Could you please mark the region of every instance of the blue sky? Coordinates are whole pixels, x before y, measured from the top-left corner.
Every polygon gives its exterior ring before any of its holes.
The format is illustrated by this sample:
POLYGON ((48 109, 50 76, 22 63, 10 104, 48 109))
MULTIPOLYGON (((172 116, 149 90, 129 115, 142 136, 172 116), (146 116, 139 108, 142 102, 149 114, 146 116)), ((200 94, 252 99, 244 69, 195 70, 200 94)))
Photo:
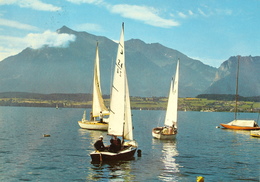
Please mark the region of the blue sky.
POLYGON ((0 0, 0 61, 9 56, 17 54, 27 47, 38 48, 45 44, 52 46, 67 46, 70 42, 75 40, 75 37, 70 35, 58 35, 55 31, 64 25, 76 31, 85 31, 91 34, 105 36, 113 40, 118 40, 121 29, 121 23, 125 22, 125 40, 133 39, 140 39, 147 43, 159 43, 167 47, 178 50, 189 57, 197 59, 208 65, 217 67, 231 56, 239 55, 246 56, 260 56, 260 0, 161 0, 58 0, 0 0))

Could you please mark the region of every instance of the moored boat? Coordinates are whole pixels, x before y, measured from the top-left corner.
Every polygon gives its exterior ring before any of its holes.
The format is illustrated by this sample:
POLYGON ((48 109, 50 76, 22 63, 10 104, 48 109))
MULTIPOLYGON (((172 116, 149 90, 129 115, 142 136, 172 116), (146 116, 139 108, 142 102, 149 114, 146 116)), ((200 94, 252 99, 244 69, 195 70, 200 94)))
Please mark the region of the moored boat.
POLYGON ((104 103, 102 96, 100 81, 100 77, 99 58, 98 45, 97 43, 96 50, 96 54, 94 68, 93 91, 92 110, 90 114, 90 118, 88 121, 86 118, 86 112, 85 110, 81 121, 78 121, 79 126, 84 129, 97 130, 106 130, 108 129, 108 125, 107 118, 104 118, 105 115, 109 115, 109 112, 107 108, 104 103))
POLYGON ((250 135, 253 137, 257 137, 260 138, 260 130, 253 130, 255 131, 251 131, 250 135))
POLYGON ((236 93, 235 106, 235 110, 234 114, 235 114, 234 120, 226 124, 221 123, 220 125, 225 128, 227 129, 240 130, 259 130, 260 128, 256 122, 255 120, 251 120, 245 119, 241 120, 237 119, 237 115, 238 111, 237 107, 238 99, 238 86, 239 70, 239 66, 240 56, 238 56, 237 62, 237 66, 236 83, 236 93))
POLYGON ((225 124, 219 124, 223 127, 227 129, 243 130, 260 130, 260 128, 254 120, 233 120, 232 122, 225 124))

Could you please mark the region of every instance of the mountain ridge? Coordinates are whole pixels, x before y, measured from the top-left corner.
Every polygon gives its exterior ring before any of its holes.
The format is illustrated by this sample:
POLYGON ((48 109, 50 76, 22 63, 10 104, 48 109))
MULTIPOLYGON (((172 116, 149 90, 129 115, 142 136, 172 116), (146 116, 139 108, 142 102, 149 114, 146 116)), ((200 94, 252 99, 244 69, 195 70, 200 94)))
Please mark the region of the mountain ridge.
MULTIPOLYGON (((100 65, 101 73, 101 84, 103 94, 109 94, 111 85, 112 73, 114 69, 114 62, 116 57, 117 43, 103 36, 97 36, 84 32, 78 32, 64 26, 56 31, 60 34, 74 34, 77 38, 66 47, 54 47, 44 46, 38 49, 26 48, 16 55, 7 58, 0 62, 0 92, 31 92, 47 94, 52 93, 92 93, 93 68, 97 41, 99 46, 100 65)), ((176 62, 180 58, 180 97, 194 97, 205 92, 216 79, 216 73, 218 69, 205 64, 198 60, 195 60, 176 50, 164 46, 159 43, 152 43, 148 44, 141 40, 135 39, 125 40, 126 62, 126 67, 128 75, 129 87, 131 96, 167 96, 171 78, 175 73, 176 62)))
MULTIPOLYGON (((259 96, 260 94, 260 79, 259 75, 260 61, 260 56, 254 56, 256 57, 249 56, 245 56, 247 57, 240 57, 239 64, 238 90, 238 94, 241 95, 248 97, 249 96, 259 96)), ((216 73, 215 79, 214 80, 210 86, 205 92, 205 93, 210 94, 235 94, 236 90, 236 84, 237 64, 238 56, 233 56, 221 64, 216 73)))

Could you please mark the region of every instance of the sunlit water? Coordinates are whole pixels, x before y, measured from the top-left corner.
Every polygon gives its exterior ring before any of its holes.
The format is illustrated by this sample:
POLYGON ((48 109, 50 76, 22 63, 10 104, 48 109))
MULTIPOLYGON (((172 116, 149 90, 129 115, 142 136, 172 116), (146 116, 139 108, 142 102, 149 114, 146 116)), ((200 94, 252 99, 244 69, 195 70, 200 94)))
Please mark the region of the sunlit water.
MULTIPOLYGON (((106 132, 84 130, 79 128, 77 121, 81 119, 83 113, 83 109, 70 109, 10 107, 0 107, 0 181, 182 181, 186 182, 195 181, 197 176, 203 176, 206 181, 260 181, 260 139, 251 137, 247 131, 235 131, 216 128, 220 123, 227 123, 233 119, 233 113, 195 112, 179 112, 179 127, 177 137, 175 141, 162 141, 152 138, 151 129, 163 123, 165 111, 139 111, 133 110, 134 137, 137 141, 142 152, 141 158, 136 155, 134 160, 102 164, 91 164, 91 159, 89 154, 93 149, 93 144, 100 134, 105 135, 105 143, 109 144, 110 137, 106 135, 106 132), (43 137, 43 134, 49 134, 51 137, 43 137)), ((250 113, 243 113, 238 117, 256 119, 258 114, 250 113)))

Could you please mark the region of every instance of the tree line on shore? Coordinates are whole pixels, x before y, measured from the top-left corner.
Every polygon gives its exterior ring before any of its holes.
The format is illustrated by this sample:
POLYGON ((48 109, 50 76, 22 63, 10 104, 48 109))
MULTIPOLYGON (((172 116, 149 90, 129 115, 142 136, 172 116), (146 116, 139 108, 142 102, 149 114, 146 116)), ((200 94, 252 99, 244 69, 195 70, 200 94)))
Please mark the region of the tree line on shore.
MULTIPOLYGON (((72 108, 92 108, 92 94, 61 94, 57 93, 53 94, 41 94, 29 93, 15 92, 11 93, 9 92, 7 93, 0 93, 0 106, 12 106, 35 107, 41 107, 72 108)), ((195 98, 179 98, 178 110, 185 111, 223 112, 231 112, 234 110, 235 102, 235 95, 225 95, 223 94, 218 96, 217 94, 203 94, 205 95, 200 95, 195 98)), ((167 103, 167 97, 135 97, 131 96, 131 105, 132 109, 149 110, 165 110, 167 103)), ((260 108, 260 104, 259 97, 248 98, 244 97, 239 97, 238 108, 239 112, 259 112, 260 108)), ((104 95, 105 104, 109 107, 109 103, 110 95, 104 95)))

